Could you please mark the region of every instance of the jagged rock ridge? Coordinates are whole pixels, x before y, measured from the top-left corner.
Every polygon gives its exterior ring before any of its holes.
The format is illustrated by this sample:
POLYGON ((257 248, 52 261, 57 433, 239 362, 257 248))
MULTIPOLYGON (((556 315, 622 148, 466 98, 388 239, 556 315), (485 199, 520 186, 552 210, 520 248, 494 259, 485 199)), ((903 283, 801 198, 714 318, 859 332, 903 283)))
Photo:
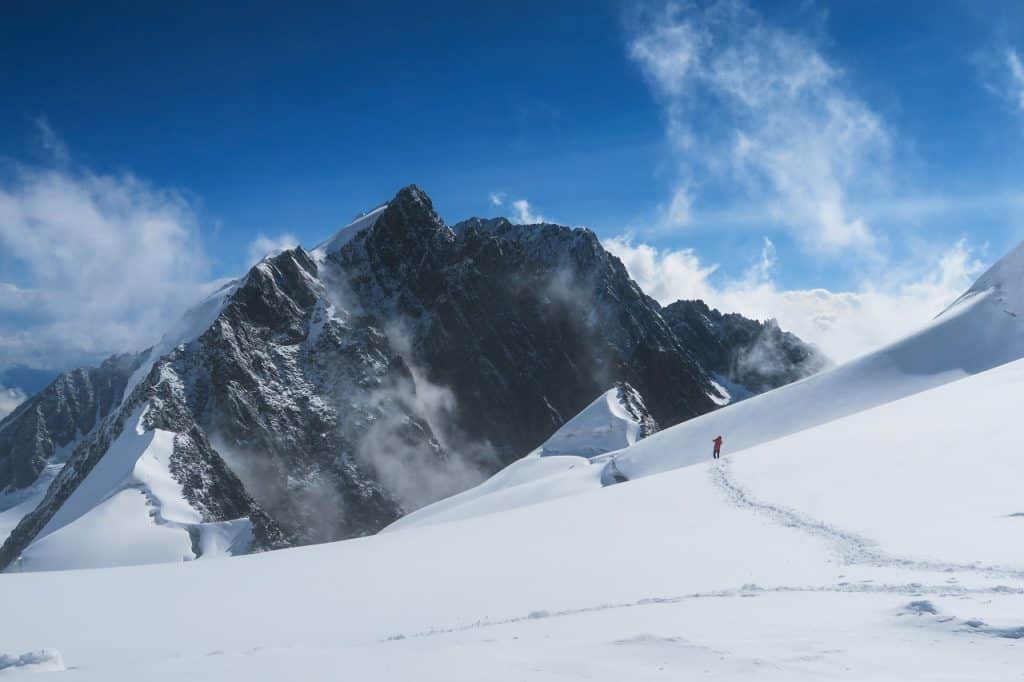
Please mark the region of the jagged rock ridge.
POLYGON ((687 347, 691 348, 705 370, 745 389, 748 394, 757 394, 792 382, 818 372, 829 366, 829 361, 817 347, 802 340, 792 333, 783 331, 775 320, 756 321, 735 313, 724 314, 699 300, 681 300, 662 308, 662 314, 674 332, 687 347))
POLYGON ((109 358, 98 367, 78 369, 61 374, 44 389, 20 405, 0 423, 0 491, 25 488, 35 482, 59 449, 70 445, 83 435, 88 433, 119 404, 128 381, 141 362, 140 355, 122 355, 109 358))

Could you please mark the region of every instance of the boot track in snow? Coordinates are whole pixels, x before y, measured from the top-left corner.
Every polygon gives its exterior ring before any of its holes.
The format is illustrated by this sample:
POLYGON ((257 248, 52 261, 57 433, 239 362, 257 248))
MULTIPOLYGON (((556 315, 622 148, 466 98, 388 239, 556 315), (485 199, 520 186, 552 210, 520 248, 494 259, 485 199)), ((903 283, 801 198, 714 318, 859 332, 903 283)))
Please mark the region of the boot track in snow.
POLYGON ((970 572, 993 577, 1006 577, 1024 581, 1024 571, 975 563, 957 563, 934 560, 917 560, 891 555, 878 548, 877 543, 872 540, 838 528, 789 508, 757 500, 731 476, 728 460, 719 458, 710 465, 709 471, 713 484, 721 490, 734 506, 749 509, 783 526, 790 527, 823 539, 831 543, 844 563, 945 573, 970 572))

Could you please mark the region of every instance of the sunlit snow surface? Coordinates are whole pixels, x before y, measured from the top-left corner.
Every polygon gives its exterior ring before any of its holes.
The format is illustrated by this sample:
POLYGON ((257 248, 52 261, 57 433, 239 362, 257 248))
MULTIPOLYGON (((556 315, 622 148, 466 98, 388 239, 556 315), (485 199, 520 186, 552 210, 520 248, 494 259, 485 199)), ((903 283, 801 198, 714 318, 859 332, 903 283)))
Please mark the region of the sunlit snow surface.
POLYGON ((641 425, 620 402, 619 389, 613 388, 597 398, 581 412, 567 422, 540 447, 543 455, 573 454, 588 457, 625 448, 640 440, 641 425))

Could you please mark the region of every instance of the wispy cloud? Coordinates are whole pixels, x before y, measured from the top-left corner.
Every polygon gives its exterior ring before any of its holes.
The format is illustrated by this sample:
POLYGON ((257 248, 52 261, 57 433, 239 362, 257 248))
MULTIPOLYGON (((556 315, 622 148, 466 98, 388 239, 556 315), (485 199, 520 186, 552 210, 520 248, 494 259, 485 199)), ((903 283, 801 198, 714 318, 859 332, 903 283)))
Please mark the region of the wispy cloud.
POLYGON ((718 265, 703 263, 693 250, 660 250, 625 236, 604 241, 605 246, 622 260, 631 275, 647 293, 664 304, 677 300, 699 298, 725 311, 738 312, 757 318, 776 318, 784 328, 818 344, 833 360, 844 361, 880 346, 912 331, 936 315, 964 291, 981 271, 982 265, 962 240, 921 260, 916 268, 884 281, 866 279, 853 291, 831 291, 824 289, 785 289, 776 283, 777 261, 773 244, 766 238, 758 260, 739 278, 718 280, 718 265))
POLYGON ((93 359, 109 352, 141 349, 158 338, 166 323, 197 298, 209 268, 199 240, 197 215, 191 202, 180 192, 159 188, 131 174, 107 175, 74 164, 65 146, 42 119, 38 125, 44 148, 49 149, 56 163, 48 166, 16 166, 0 180, 0 247, 9 266, 0 282, 0 363, 50 367, 93 359))
POLYGON ((678 185, 661 213, 666 227, 687 225, 695 209, 703 209, 702 198, 730 193, 764 206, 767 218, 785 228, 811 249, 836 254, 848 248, 871 249, 876 237, 866 219, 851 210, 851 195, 861 188, 883 181, 879 173, 888 151, 888 135, 881 119, 846 87, 842 74, 808 39, 768 24, 757 12, 739 0, 642 5, 631 21, 630 56, 639 64, 664 109, 669 139, 679 161, 678 185))
POLYGON ((502 206, 504 203, 507 195, 503 192, 493 192, 489 194, 489 200, 492 205, 498 207, 502 206))
MULTIPOLYGON (((869 201, 851 203, 852 208, 866 221, 905 227, 928 224, 937 220, 960 220, 981 218, 1006 220, 1008 216, 1017 216, 1024 212, 1024 192, 1004 191, 992 191, 973 194, 908 194, 901 196, 876 197, 869 201)), ((706 232, 719 233, 723 230, 741 230, 762 232, 778 226, 778 220, 772 216, 773 204, 738 202, 735 206, 700 210, 691 209, 686 227, 688 233, 706 232)), ((647 237, 663 233, 662 225, 652 224, 633 229, 647 237)))
POLYGON ((0 384, 0 419, 2 419, 13 410, 27 398, 26 394, 19 388, 7 388, 0 384))
POLYGON ((279 254, 283 251, 293 248, 299 244, 298 239, 290 233, 286 233, 275 237, 269 237, 263 234, 258 235, 247 247, 247 256, 249 264, 254 264, 268 256, 279 254))
POLYGON ((520 199, 512 202, 512 207, 514 211, 512 218, 513 221, 520 224, 534 224, 546 222, 544 216, 537 212, 526 199, 520 199))
POLYGON ((999 41, 1000 47, 993 47, 979 51, 972 57, 983 86, 990 92, 1007 103, 1020 114, 1024 114, 1024 63, 1018 50, 999 41))
POLYGON ((38 134, 39 143, 42 149, 50 155, 52 159, 58 163, 63 164, 70 161, 70 153, 68 147, 52 128, 47 118, 43 116, 39 116, 34 119, 34 124, 38 134))
POLYGON ((1015 104, 1020 111, 1024 112, 1024 67, 1016 49, 1008 49, 1006 52, 1006 62, 1009 72, 1009 87, 1010 85, 1009 97, 1015 104))

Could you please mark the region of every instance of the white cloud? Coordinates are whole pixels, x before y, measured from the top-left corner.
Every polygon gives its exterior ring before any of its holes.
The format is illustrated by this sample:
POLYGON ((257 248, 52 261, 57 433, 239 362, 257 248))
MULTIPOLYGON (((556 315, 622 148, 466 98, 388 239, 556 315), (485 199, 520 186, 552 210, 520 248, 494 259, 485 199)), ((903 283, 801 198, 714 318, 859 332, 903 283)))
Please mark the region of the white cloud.
POLYGON ((299 245, 298 239, 290 233, 286 233, 276 237, 272 238, 260 233, 248 246, 247 250, 248 264, 255 264, 267 256, 276 255, 286 250, 291 249, 299 245))
POLYGON ((199 240, 197 216, 189 200, 177 191, 160 189, 130 174, 106 175, 72 165, 63 145, 44 122, 40 126, 44 145, 63 157, 56 168, 17 166, 0 181, 0 250, 5 263, 4 281, 0 282, 0 357, 3 363, 50 367, 91 360, 111 352, 141 349, 158 338, 166 324, 197 298, 208 268, 199 240))
POLYGON ((665 109, 669 137, 680 163, 679 185, 663 214, 665 227, 685 225, 695 199, 693 187, 712 195, 729 193, 766 206, 765 219, 790 230, 805 246, 832 254, 852 247, 870 251, 876 238, 865 219, 850 210, 852 193, 882 181, 878 171, 887 153, 888 137, 880 118, 845 88, 841 72, 829 63, 808 39, 767 24, 757 12, 738 0, 724 0, 707 3, 673 3, 640 12, 633 24, 629 53, 641 67, 665 109))
POLYGON ((693 249, 660 250, 644 243, 634 244, 631 234, 604 240, 604 247, 622 260, 632 278, 641 286, 645 293, 664 304, 683 298, 698 298, 708 300, 715 294, 709 278, 718 269, 717 265, 703 265, 693 249))
POLYGON ((19 388, 7 388, 0 384, 0 419, 2 419, 15 409, 21 403, 27 398, 26 394, 19 388))
POLYGON ((717 266, 704 264, 692 250, 658 250, 646 244, 636 244, 627 236, 605 240, 605 247, 621 259, 632 276, 648 294, 665 305, 676 300, 699 298, 724 311, 737 312, 759 319, 776 318, 783 328, 819 345, 833 360, 844 361, 897 339, 930 320, 970 286, 983 267, 962 240, 923 262, 920 270, 887 281, 865 280, 853 291, 830 291, 826 289, 785 289, 778 286, 773 276, 776 266, 775 246, 766 239, 759 261, 740 278, 715 282, 717 266))
POLYGON ((1011 48, 1006 51, 1006 62, 1009 72, 1009 96, 1020 111, 1024 112, 1024 67, 1016 50, 1011 48))
POLYGON ((59 136, 55 132, 49 123, 47 118, 40 116, 35 119, 34 122, 38 133, 40 146, 58 163, 67 163, 70 159, 70 154, 67 146, 59 136))
POLYGON ((545 222, 545 218, 538 213, 534 213, 534 209, 526 199, 522 199, 511 202, 514 210, 514 214, 512 218, 513 222, 521 224, 535 224, 545 222))
POLYGON ((981 80, 985 88, 998 97, 1005 100, 1019 113, 1024 114, 1024 63, 1017 49, 1010 47, 999 49, 995 48, 983 50, 974 55, 973 62, 978 69, 981 80))
POLYGON ((689 191, 686 187, 677 187, 674 192, 670 202, 665 213, 665 222, 668 227, 684 227, 691 223, 692 217, 692 205, 693 201, 689 191))
POLYGON ((492 205, 498 207, 502 206, 504 203, 507 195, 503 192, 493 192, 489 194, 489 200, 492 205))

